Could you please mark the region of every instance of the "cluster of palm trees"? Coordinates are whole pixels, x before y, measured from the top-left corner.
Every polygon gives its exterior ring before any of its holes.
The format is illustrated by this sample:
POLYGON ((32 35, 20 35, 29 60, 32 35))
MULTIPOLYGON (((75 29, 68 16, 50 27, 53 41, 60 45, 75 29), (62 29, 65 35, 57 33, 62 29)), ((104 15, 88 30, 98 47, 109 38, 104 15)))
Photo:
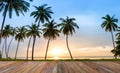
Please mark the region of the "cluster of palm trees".
MULTIPOLYGON (((43 4, 43 5, 36 7, 38 6, 34 6, 34 7, 36 10, 37 11, 33 11, 30 15, 31 16, 35 19, 35 23, 31 25, 21 26, 23 27, 17 27, 13 28, 12 26, 8 25, 4 26, 7 13, 9 12, 9 16, 11 19, 12 15, 13 9, 18 17, 21 12, 24 16, 24 12, 27 12, 29 9, 30 4, 27 2, 23 0, 1 0, 0 3, 0 12, 3 11, 3 21, 1 27, 0 38, 3 43, 2 52, 3 55, 3 49, 5 49, 5 52, 6 58, 9 58, 9 52, 11 44, 14 38, 17 42, 18 41, 15 54, 15 59, 17 58, 17 54, 20 42, 21 42, 25 41, 23 40, 27 38, 30 40, 28 42, 26 59, 28 60, 28 54, 31 41, 31 39, 33 39, 32 50, 32 60, 34 60, 34 48, 36 40, 36 38, 40 38, 43 33, 44 38, 49 40, 48 41, 45 55, 45 59, 46 61, 48 49, 50 41, 55 39, 60 36, 60 32, 62 32, 65 36, 66 34, 66 42, 67 46, 71 59, 73 59, 73 57, 69 48, 68 41, 68 37, 69 35, 73 35, 74 31, 75 33, 75 28, 79 28, 79 26, 74 22, 75 20, 75 18, 69 18, 68 16, 64 19, 65 18, 60 18, 61 22, 61 23, 58 24, 52 19, 51 14, 53 14, 52 9, 51 11, 51 7, 48 7, 47 4, 43 4), (10 37, 8 36, 12 36, 12 39, 11 39, 9 44, 7 46, 7 39, 10 37), (43 26, 41 27, 40 28, 40 23, 43 26), (4 38, 4 42, 3 40, 4 38)), ((29 0, 31 1, 33 0, 29 0)))
MULTIPOLYGON (((24 0, 0 0, 0 12, 3 12, 3 19, 1 27, 0 36, 0 43, 3 42, 2 53, 3 55, 3 49, 5 49, 5 54, 7 59, 9 56, 9 52, 11 44, 14 38, 18 42, 15 54, 15 59, 17 58, 17 54, 19 46, 19 43, 25 41, 23 40, 27 38, 29 39, 27 49, 27 53, 26 58, 28 61, 28 54, 31 41, 33 38, 32 51, 32 60, 34 60, 34 48, 36 40, 36 38, 40 38, 43 33, 44 38, 49 40, 48 41, 45 55, 45 59, 46 61, 48 49, 50 41, 55 39, 61 35, 58 33, 62 32, 66 37, 66 43, 71 59, 73 59, 73 57, 68 44, 68 36, 73 34, 75 32, 75 28, 79 28, 79 26, 74 22, 75 20, 75 18, 69 18, 68 16, 64 19, 65 18, 60 18, 61 23, 59 24, 58 24, 53 20, 51 16, 53 13, 51 9, 52 8, 46 5, 48 4, 44 4, 40 6, 34 6, 34 7, 36 10, 31 13, 30 16, 31 16, 35 19, 35 23, 31 24, 33 25, 28 25, 20 27, 13 28, 13 27, 9 25, 4 25, 6 24, 5 22, 7 14, 9 15, 9 18, 13 18, 12 17, 13 10, 15 12, 18 17, 21 14, 25 15, 23 14, 26 12, 28 12, 30 4, 30 3, 24 0), (11 35, 12 37, 9 44, 7 44, 7 40, 11 35)), ((120 29, 117 24, 118 23, 118 19, 114 18, 114 16, 106 15, 106 16, 101 18, 104 19, 104 20, 101 26, 103 28, 105 28, 105 31, 111 32, 113 44, 114 49, 111 51, 114 55, 115 58, 117 58, 117 56, 120 56, 120 29), (113 32, 116 31, 117 31, 116 45, 114 39, 114 35, 113 32)), ((33 0, 29 0, 31 1, 33 0)))
POLYGON ((113 47, 114 49, 110 51, 114 54, 114 56, 117 60, 117 56, 120 56, 120 28, 117 23, 118 23, 118 19, 116 17, 115 19, 113 15, 112 17, 108 14, 104 17, 101 18, 104 19, 103 24, 102 22, 101 26, 103 29, 104 27, 106 32, 111 32, 112 39, 113 45, 113 47), (114 36, 113 32, 114 32, 117 31, 116 38, 116 46, 115 43, 114 36))

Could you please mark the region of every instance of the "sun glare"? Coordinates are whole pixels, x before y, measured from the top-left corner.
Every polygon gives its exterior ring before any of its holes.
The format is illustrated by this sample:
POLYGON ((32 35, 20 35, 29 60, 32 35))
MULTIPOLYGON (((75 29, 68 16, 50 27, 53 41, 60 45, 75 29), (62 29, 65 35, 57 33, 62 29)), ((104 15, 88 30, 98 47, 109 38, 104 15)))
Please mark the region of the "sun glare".
POLYGON ((53 58, 56 60, 60 59, 60 58, 56 56, 56 57, 53 58))
POLYGON ((52 49, 51 52, 52 55, 57 56, 55 55, 60 56, 62 54, 62 50, 60 49, 52 49))

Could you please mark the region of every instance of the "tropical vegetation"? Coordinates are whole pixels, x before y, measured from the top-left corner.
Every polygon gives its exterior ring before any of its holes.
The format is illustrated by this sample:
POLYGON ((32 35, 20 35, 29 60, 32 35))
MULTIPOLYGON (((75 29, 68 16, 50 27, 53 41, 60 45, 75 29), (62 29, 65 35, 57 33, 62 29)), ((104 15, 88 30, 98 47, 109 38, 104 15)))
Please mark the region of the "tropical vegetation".
POLYGON ((30 9, 28 9, 30 5, 27 1, 23 0, 0 0, 0 12, 3 12, 3 19, 1 27, 1 30, 0 35, 1 33, 0 37, 0 41, 1 41, 1 37, 2 37, 3 30, 5 23, 7 13, 10 13, 8 14, 10 19, 11 17, 12 19, 13 10, 15 12, 18 17, 20 14, 20 13, 24 15, 24 13, 28 11, 30 9))
POLYGON ((32 60, 34 60, 34 50, 36 39, 36 37, 40 38, 41 30, 40 32, 41 29, 35 24, 30 25, 32 26, 28 25, 27 36, 30 37, 27 50, 27 61, 28 59, 28 53, 31 40, 32 37, 33 39, 32 52, 32 60))
MULTIPOLYGON (((10 57, 11 47, 12 49, 11 45, 13 40, 18 42, 15 50, 15 55, 14 59, 17 59, 17 55, 19 51, 20 48, 19 47, 20 43, 27 39, 29 41, 26 48, 28 49, 22 50, 26 52, 26 60, 30 59, 29 58, 30 46, 32 46, 31 48, 31 60, 34 60, 35 48, 36 39, 44 38, 48 40, 46 49, 45 54, 45 60, 47 60, 48 52, 49 47, 50 43, 51 42, 59 37, 61 33, 64 35, 65 35, 66 41, 65 39, 67 49, 69 53, 71 59, 73 59, 74 58, 72 54, 72 52, 70 48, 69 41, 69 36, 74 34, 79 27, 75 21, 76 20, 75 18, 71 18, 67 16, 66 18, 62 18, 58 19, 62 22, 59 23, 56 23, 52 17, 53 12, 51 8, 51 7, 46 4, 45 4, 38 6, 34 6, 35 10, 30 13, 30 16, 35 20, 34 24, 32 21, 31 23, 33 24, 27 24, 23 26, 17 27, 13 27, 9 24, 10 25, 4 25, 6 24, 5 21, 8 14, 9 18, 12 18, 13 12, 13 10, 18 17, 21 14, 25 15, 26 12, 28 12, 30 4, 29 2, 32 2, 34 0, 28 0, 30 1, 28 2, 24 0, 0 0, 0 12, 2 12, 3 17, 1 25, 0 36, 0 41, 2 38, 0 45, 2 45, 2 47, 0 51, 0 57, 3 57, 3 53, 7 59, 8 58, 10 57), (9 38, 9 43, 8 41, 9 38), (4 52, 5 50, 5 54, 4 52), (40 26, 41 25, 43 26, 40 26), (31 44, 32 42, 32 45, 31 44)), ((104 17, 102 17, 103 21, 101 25, 102 28, 105 29, 106 32, 110 32, 112 37, 113 49, 111 52, 113 53, 115 58, 118 58, 116 57, 120 56, 120 30, 116 30, 119 29, 118 24, 118 19, 114 17, 116 16, 111 16, 108 14, 104 17), (116 42, 114 39, 114 32, 117 32, 116 37, 116 42)), ((20 23, 16 23, 17 25, 20 23)), ((41 43, 38 44, 41 45, 41 43)), ((41 47, 40 49, 42 49, 41 47)))
POLYGON ((43 5, 36 7, 38 6, 34 6, 36 10, 37 11, 33 11, 30 16, 33 16, 35 18, 35 22, 38 22, 38 26, 40 26, 40 22, 43 23, 46 21, 50 21, 48 20, 52 18, 51 15, 52 13, 53 15, 52 9, 51 11, 51 7, 47 7, 47 4, 43 4, 43 5))
POLYGON ((45 59, 46 61, 48 49, 50 41, 56 39, 58 36, 59 38, 59 32, 61 32, 57 29, 58 27, 59 26, 55 24, 57 23, 53 21, 55 20, 51 20, 51 21, 43 25, 44 26, 43 31, 43 35, 45 39, 48 39, 48 41, 45 55, 45 59))
POLYGON ((15 55, 15 60, 17 57, 17 55, 20 42, 24 41, 24 40, 26 37, 26 28, 23 26, 19 28, 17 27, 16 31, 15 40, 17 40, 18 41, 16 50, 15 55))
POLYGON ((79 28, 80 27, 76 24, 78 23, 73 22, 75 21, 75 18, 69 18, 67 15, 66 19, 62 18, 59 19, 62 21, 58 26, 62 27, 60 29, 60 30, 66 37, 66 42, 67 48, 69 52, 71 59, 73 59, 73 57, 69 47, 68 41, 68 37, 69 35, 73 35, 74 32, 75 34, 75 28, 79 28))
MULTIPOLYGON (((102 22, 101 27, 105 29, 106 32, 111 32, 112 40, 114 51, 116 49, 115 46, 115 44, 113 32, 116 31, 117 27, 118 29, 117 22, 118 24, 118 19, 114 18, 114 16, 111 17, 111 16, 107 14, 104 18, 103 16, 102 19, 104 19, 103 24, 102 22)), ((115 54, 114 56, 116 58, 117 58, 115 54)))

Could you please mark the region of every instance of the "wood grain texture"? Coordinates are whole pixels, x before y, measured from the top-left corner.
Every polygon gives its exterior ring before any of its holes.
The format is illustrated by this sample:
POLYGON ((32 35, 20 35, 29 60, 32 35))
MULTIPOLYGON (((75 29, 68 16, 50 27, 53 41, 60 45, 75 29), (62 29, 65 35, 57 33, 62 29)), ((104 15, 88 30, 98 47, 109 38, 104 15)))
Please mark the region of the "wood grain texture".
POLYGON ((57 61, 27 61, 29 62, 23 61, 18 62, 14 61, 4 62, 5 61, 0 61, 0 73, 120 73, 120 62, 115 62, 107 61, 103 62, 105 61, 83 61, 85 62, 77 61, 59 61, 61 62, 57 61))

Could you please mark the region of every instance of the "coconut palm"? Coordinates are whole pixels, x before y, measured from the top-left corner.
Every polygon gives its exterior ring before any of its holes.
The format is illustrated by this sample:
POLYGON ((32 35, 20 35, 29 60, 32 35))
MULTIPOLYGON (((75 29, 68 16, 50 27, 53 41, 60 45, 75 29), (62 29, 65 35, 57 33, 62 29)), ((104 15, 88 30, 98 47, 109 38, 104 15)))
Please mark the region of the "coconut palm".
POLYGON ((50 21, 51 22, 47 21, 49 22, 43 25, 44 26, 43 31, 44 34, 43 35, 45 39, 48 39, 48 41, 45 55, 45 59, 46 61, 48 49, 50 41, 56 39, 58 36, 59 38, 59 32, 60 32, 57 28, 58 24, 57 26, 56 23, 55 24, 54 20, 50 21))
POLYGON ((52 9, 51 11, 51 7, 47 7, 47 4, 43 4, 43 5, 36 7, 38 6, 34 6, 36 10, 37 11, 33 11, 30 16, 33 16, 35 18, 35 22, 38 22, 38 27, 40 24, 40 22, 43 23, 46 21, 50 21, 48 20, 51 19, 51 14, 53 14, 52 9))
POLYGON ((69 47, 68 41, 68 37, 69 35, 73 35, 74 31, 75 33, 75 28, 79 28, 79 26, 74 22, 75 20, 75 18, 69 18, 68 15, 66 19, 62 18, 59 19, 62 21, 61 24, 58 25, 61 27, 60 29, 65 36, 66 34, 66 42, 67 46, 71 59, 73 59, 73 57, 69 47))
POLYGON ((20 42, 24 41, 24 40, 26 36, 26 30, 25 26, 23 26, 19 28, 17 26, 16 30, 16 34, 15 39, 16 40, 18 41, 16 50, 15 54, 15 58, 16 60, 18 50, 19 44, 20 42))
POLYGON ((115 35, 117 36, 116 41, 117 39, 116 44, 115 50, 114 48, 111 52, 114 54, 114 57, 115 55, 117 60, 117 56, 120 56, 120 32, 119 32, 115 35))
MULTIPOLYGON (((111 17, 111 16, 107 14, 104 18, 103 16, 102 19, 104 19, 104 20, 101 25, 101 27, 105 29, 106 32, 111 32, 112 40, 114 50, 115 48, 115 43, 113 34, 113 30, 114 31, 119 27, 117 25, 118 19, 114 18, 114 16, 111 17)), ((117 57, 115 56, 114 56, 115 58, 117 57)))
POLYGON ((29 37, 30 37, 27 50, 27 57, 26 57, 28 60, 28 53, 31 40, 32 37, 33 39, 32 52, 32 60, 34 60, 34 49, 36 38, 37 37, 41 38, 40 37, 40 33, 41 34, 39 27, 35 24, 30 25, 32 26, 28 25, 27 28, 28 26, 27 35, 29 37))
POLYGON ((5 50, 6 58, 8 58, 7 47, 7 38, 10 36, 11 32, 11 28, 13 28, 9 25, 6 25, 3 31, 2 37, 5 39, 5 50))
POLYGON ((0 59, 2 59, 2 53, 0 49, 0 59))
POLYGON ((1 52, 2 56, 3 56, 5 44, 5 40, 4 40, 2 45, 1 52))
MULTIPOLYGON (((18 17, 20 14, 20 13, 24 15, 25 14, 23 13, 28 11, 29 3, 23 0, 0 0, 0 12, 3 11, 3 19, 1 27, 1 32, 0 32, 2 35, 2 32, 6 18, 7 13, 9 12, 8 16, 9 14, 9 18, 12 18, 13 9, 18 17)), ((0 36, 1 37, 1 34, 0 36)), ((0 39, 1 39, 2 38, 0 38, 0 39)))
POLYGON ((114 55, 114 57, 115 55, 117 60, 117 56, 120 56, 120 27, 118 27, 116 31, 117 31, 116 35, 117 39, 116 37, 117 42, 116 40, 116 45, 115 49, 114 49, 111 51, 114 55))
POLYGON ((11 44, 16 34, 16 28, 13 28, 12 26, 11 30, 11 34, 10 34, 12 37, 8 46, 8 50, 7 53, 9 57, 9 52, 11 44))

